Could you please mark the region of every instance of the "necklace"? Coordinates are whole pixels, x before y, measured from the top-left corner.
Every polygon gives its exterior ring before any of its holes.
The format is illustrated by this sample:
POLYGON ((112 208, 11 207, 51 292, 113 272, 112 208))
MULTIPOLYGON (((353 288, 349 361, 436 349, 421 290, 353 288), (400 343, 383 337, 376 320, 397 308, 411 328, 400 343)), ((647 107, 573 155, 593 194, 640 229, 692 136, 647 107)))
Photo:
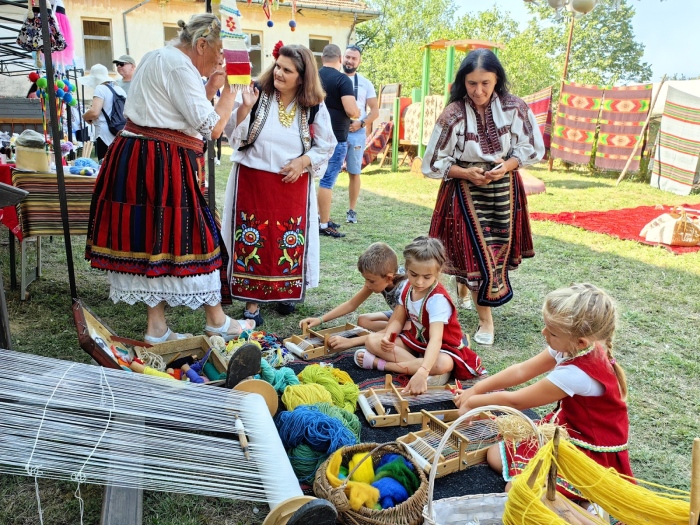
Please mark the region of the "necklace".
POLYGON ((296 100, 294 103, 289 113, 287 113, 285 108, 281 100, 281 97, 279 91, 276 91, 276 99, 278 103, 279 109, 279 120, 281 124, 285 127, 289 128, 292 124, 295 118, 297 107, 296 100))

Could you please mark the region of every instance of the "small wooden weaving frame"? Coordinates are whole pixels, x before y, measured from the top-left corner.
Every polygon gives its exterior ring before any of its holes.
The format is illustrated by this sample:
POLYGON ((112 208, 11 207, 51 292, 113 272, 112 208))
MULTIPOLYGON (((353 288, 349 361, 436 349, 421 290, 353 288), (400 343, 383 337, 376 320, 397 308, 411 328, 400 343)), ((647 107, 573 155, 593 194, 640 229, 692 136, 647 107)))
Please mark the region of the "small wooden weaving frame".
POLYGON ((334 335, 339 335, 345 332, 353 330, 359 330, 358 336, 369 335, 371 332, 351 323, 346 323, 345 325, 319 330, 312 330, 305 324, 301 335, 292 335, 291 337, 284 339, 283 343, 291 343, 298 346, 302 343, 310 339, 319 339, 323 341, 320 345, 317 344, 308 349, 302 349, 301 359, 308 360, 318 358, 344 351, 344 350, 331 348, 329 344, 329 338, 334 335))
MULTIPOLYGON (((438 413, 421 410, 422 426, 420 431, 411 432, 404 436, 397 438, 397 441, 406 444, 416 460, 423 468, 426 473, 430 472, 437 451, 433 447, 433 452, 426 455, 420 453, 412 447, 411 443, 422 439, 427 435, 432 433, 441 437, 445 435, 451 423, 459 417, 458 409, 438 413)), ((474 450, 468 450, 475 441, 456 430, 450 436, 448 440, 451 449, 458 451, 457 456, 446 458, 441 450, 436 474, 438 478, 451 473, 463 470, 473 465, 485 462, 488 449, 494 442, 489 442, 474 450)), ((472 420, 494 419, 493 413, 485 412, 475 416, 472 420)), ((430 446, 424 442, 423 446, 430 446)))
MULTIPOLYGON (((386 374, 384 388, 373 388, 360 392, 359 404, 368 423, 373 427, 389 427, 414 425, 421 424, 423 420, 422 412, 413 412, 410 410, 409 403, 401 394, 400 389, 393 384, 393 379, 391 374, 386 374), (392 414, 387 412, 382 405, 379 396, 392 393, 398 401, 399 411, 392 414), (373 397, 375 401, 373 408, 371 405, 371 401, 373 397)), ((428 387, 428 392, 454 391, 455 386, 447 384, 443 386, 438 386, 428 387)), ((446 413, 452 412, 454 409, 449 410, 433 411, 431 413, 439 417, 446 413)))

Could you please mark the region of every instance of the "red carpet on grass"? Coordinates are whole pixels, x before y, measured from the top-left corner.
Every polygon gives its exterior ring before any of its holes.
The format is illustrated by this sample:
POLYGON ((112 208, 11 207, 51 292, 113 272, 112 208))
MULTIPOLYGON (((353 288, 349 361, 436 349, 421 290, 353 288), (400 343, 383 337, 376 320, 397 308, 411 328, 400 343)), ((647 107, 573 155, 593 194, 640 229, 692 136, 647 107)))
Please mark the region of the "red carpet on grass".
MULTIPOLYGON (((646 224, 662 214, 673 210, 677 206, 640 206, 642 207, 603 211, 587 211, 563 212, 554 214, 548 213, 530 212, 530 219, 535 220, 556 222, 579 227, 592 232, 602 233, 625 240, 633 240, 643 244, 654 245, 659 245, 677 254, 696 252, 700 250, 700 246, 691 247, 671 246, 650 242, 639 236, 640 232, 646 224)), ((682 205, 690 215, 700 215, 700 203, 682 205)))

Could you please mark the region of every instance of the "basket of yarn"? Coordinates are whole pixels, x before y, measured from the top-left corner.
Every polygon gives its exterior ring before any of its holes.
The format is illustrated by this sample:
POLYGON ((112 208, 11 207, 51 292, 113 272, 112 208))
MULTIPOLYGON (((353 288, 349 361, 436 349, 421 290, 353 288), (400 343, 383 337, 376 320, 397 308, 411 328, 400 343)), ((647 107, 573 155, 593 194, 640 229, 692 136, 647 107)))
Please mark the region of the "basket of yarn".
MULTIPOLYGON (((537 439, 542 447, 545 438, 533 421, 521 412, 509 407, 492 405, 470 410, 453 422, 447 430, 435 450, 434 458, 428 482, 427 501, 422 516, 424 525, 501 525, 507 499, 507 493, 501 493, 469 495, 441 499, 433 502, 434 485, 440 459, 444 448, 453 432, 465 421, 484 412, 500 412, 522 419, 523 427, 527 427, 533 439, 537 439)), ((518 432, 524 433, 521 427, 518 432)))
POLYGON ((420 525, 422 521, 422 510, 426 502, 428 484, 424 472, 413 459, 406 445, 396 442, 391 442, 386 444, 366 443, 343 447, 330 456, 316 471, 313 489, 316 496, 330 501, 337 509, 339 522, 352 525, 420 525))

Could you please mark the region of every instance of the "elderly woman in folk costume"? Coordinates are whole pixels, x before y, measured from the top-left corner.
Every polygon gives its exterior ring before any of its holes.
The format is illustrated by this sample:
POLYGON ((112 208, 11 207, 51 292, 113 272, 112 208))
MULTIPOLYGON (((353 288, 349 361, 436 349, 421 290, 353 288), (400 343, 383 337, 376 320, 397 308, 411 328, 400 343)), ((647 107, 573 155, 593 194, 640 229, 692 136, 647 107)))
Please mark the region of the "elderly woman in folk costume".
POLYGON ((479 318, 479 325, 473 339, 479 344, 492 345, 494 340, 494 326, 491 308, 508 302, 513 294, 507 272, 517 267, 524 258, 534 256, 525 194, 518 168, 538 162, 544 156, 544 144, 535 117, 525 102, 509 93, 506 74, 496 55, 488 49, 478 49, 469 53, 460 66, 451 90, 449 103, 437 121, 423 159, 422 170, 427 177, 442 178, 429 235, 441 239, 446 248, 451 265, 449 272, 457 277, 460 299, 465 300, 470 289, 479 318))
POLYGON ((203 306, 206 314, 205 333, 232 339, 244 329, 253 329, 256 323, 246 320, 234 321, 225 314, 221 305, 225 266, 227 258, 220 241, 220 234, 200 189, 199 176, 203 160, 203 138, 216 138, 221 134, 234 106, 235 94, 224 82, 219 20, 210 13, 192 16, 189 22, 179 21, 179 37, 169 45, 146 54, 135 74, 125 108, 126 126, 109 148, 97 181, 92 202, 86 250, 86 257, 94 268, 107 269, 113 302, 146 302, 148 320, 145 341, 155 343, 186 337, 171 331, 165 319, 165 304, 172 306, 184 305, 194 309, 203 306), (223 85, 222 95, 214 108, 209 101, 223 85), (207 86, 202 85, 201 76, 210 77, 207 86))
POLYGON ((295 303, 303 300, 306 288, 318 286, 319 276, 319 235, 316 196, 313 178, 322 175, 336 144, 314 57, 308 48, 300 45, 283 45, 280 41, 273 52, 275 63, 262 74, 252 95, 244 93, 237 111, 233 112, 225 130, 231 144, 235 145, 232 170, 227 187, 223 218, 223 235, 231 254, 230 269, 232 297, 247 301, 244 316, 261 324, 258 302, 277 302, 279 313, 288 314, 294 310, 295 303))

